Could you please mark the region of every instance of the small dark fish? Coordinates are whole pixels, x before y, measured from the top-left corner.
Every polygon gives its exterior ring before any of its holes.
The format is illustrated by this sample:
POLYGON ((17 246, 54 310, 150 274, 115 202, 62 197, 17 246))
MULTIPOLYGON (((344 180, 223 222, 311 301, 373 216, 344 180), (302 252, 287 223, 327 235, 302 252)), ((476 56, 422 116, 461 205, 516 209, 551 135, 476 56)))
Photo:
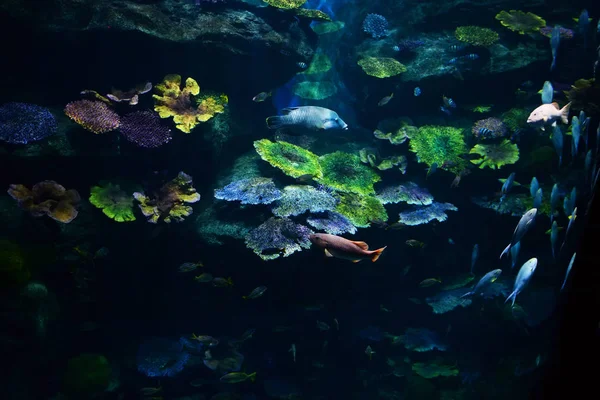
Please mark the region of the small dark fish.
POLYGON ((455 44, 450 46, 450 50, 456 52, 464 50, 467 47, 464 45, 455 44))
POLYGON ((479 58, 479 55, 474 53, 472 53, 467 55, 464 57, 470 60, 475 60, 479 58))
POLYGON ((264 101, 272 95, 272 93, 270 92, 262 92, 254 96, 252 100, 255 102, 262 102, 264 101))
POLYGON ((140 393, 143 397, 152 396, 162 391, 162 387, 158 386, 159 387, 145 387, 141 389, 140 388, 140 393))
POLYGON ((479 134, 484 137, 484 138, 489 137, 493 134, 493 131, 487 128, 484 127, 479 129, 479 134))
POLYGON ((229 287, 233 286, 233 283, 231 278, 227 278, 217 277, 218 278, 214 278, 212 281, 213 286, 218 287, 229 287))
POLYGON ((422 242, 414 239, 410 239, 406 241, 405 244, 411 247, 418 247, 422 248, 426 245, 422 242))
POLYGON ((427 176, 426 174, 426 179, 428 179, 428 177, 436 172, 438 168, 438 164, 434 162, 434 163, 430 164, 432 165, 428 168, 427 176))
POLYGON ((306 183, 310 182, 314 179, 314 175, 310 174, 305 174, 303 175, 302 175, 297 178, 296 179, 297 182, 302 183, 306 183))
POLYGON ((378 103, 378 105, 379 107, 387 105, 390 102, 394 95, 394 93, 391 93, 391 94, 382 98, 378 103))
POLYGON ((454 64, 458 62, 458 57, 453 57, 455 58, 450 58, 452 59, 448 60, 447 64, 454 64))
POLYGON ((447 115, 449 116, 451 115, 451 111, 446 108, 443 105, 442 107, 441 105, 440 110, 443 112, 447 115))
POLYGON ((303 62, 299 62, 296 64, 299 68, 304 69, 308 68, 307 67, 307 64, 303 62))
POLYGON ((422 92, 420 88, 421 87, 415 87, 413 93, 415 97, 416 97, 420 96, 422 92))
POLYGON ((444 107, 449 108, 456 108, 457 106, 453 99, 445 96, 442 97, 444 107))
POLYGON ((266 292, 267 288, 268 287, 263 286, 259 286, 253 290, 252 291, 248 296, 243 296, 243 299, 255 299, 261 296, 266 292))
POLYGON ((434 278, 428 278, 419 283, 419 287, 428 287, 441 283, 441 280, 434 278))
POLYGON ((397 222, 390 224, 385 227, 386 230, 398 230, 403 229, 408 226, 407 225, 401 222, 397 222))

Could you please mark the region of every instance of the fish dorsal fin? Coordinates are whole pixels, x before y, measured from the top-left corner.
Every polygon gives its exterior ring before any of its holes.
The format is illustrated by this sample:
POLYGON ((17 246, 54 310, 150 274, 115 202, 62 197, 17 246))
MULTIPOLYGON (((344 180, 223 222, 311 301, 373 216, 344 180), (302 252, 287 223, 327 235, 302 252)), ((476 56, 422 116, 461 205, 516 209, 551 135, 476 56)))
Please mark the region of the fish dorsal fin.
POLYGON ((351 241, 351 242, 359 247, 364 250, 368 250, 369 247, 368 244, 362 241, 351 241))
POLYGON ((556 109, 560 110, 560 107, 558 103, 556 102, 552 102, 551 105, 553 105, 556 109))
POLYGON ((333 255, 326 249, 324 250, 326 257, 333 257, 333 255))
POLYGON ((283 109, 282 108, 281 113, 284 115, 286 115, 292 112, 293 111, 297 110, 300 107, 288 107, 283 109))

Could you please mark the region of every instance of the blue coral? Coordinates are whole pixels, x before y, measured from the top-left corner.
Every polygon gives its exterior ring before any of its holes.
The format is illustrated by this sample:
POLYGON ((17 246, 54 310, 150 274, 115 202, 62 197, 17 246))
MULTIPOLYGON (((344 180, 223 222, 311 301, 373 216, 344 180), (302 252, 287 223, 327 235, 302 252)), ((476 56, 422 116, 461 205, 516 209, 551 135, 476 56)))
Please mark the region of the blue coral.
POLYGON ((447 351, 447 345, 443 343, 439 335, 434 331, 424 328, 408 328, 402 337, 402 341, 406 349, 418 352, 422 352, 431 351, 436 349, 440 351, 447 351))
POLYGON ((333 235, 340 235, 344 233, 348 233, 352 234, 356 233, 357 229, 350 221, 348 218, 336 212, 329 211, 323 216, 310 216, 306 218, 307 223, 317 230, 321 230, 333 235))
POLYGON ((411 210, 401 212, 399 216, 399 222, 403 224, 412 226, 426 224, 434 220, 434 219, 440 222, 446 221, 447 217, 446 211, 456 211, 459 209, 450 203, 442 203, 434 202, 430 205, 411 209, 411 210))
POLYGON ((137 368, 139 372, 149 377, 173 377, 182 371, 188 362, 190 355, 185 351, 182 343, 168 339, 162 338, 152 338, 140 344, 137 355, 137 368))
POLYGON ((363 30, 374 38, 377 39, 385 37, 389 35, 388 28, 388 22, 386 18, 378 14, 371 13, 366 16, 363 22, 363 30))
POLYGON ((318 189, 308 185, 292 185, 284 187, 283 196, 275 203, 275 207, 272 210, 273 214, 280 217, 296 216, 304 213, 307 211, 314 213, 334 210, 339 201, 331 194, 327 191, 318 189))
POLYGON ((426 188, 421 188, 413 182, 409 182, 399 185, 386 187, 380 191, 378 193, 376 197, 384 204, 393 204, 401 202, 406 202, 407 204, 418 205, 430 205, 433 201, 433 197, 426 188))
POLYGON ((270 178, 255 177, 255 178, 242 179, 231 183, 221 189, 215 190, 214 195, 217 199, 229 201, 239 201, 243 204, 269 204, 281 198, 283 193, 278 189, 270 178))
POLYGON ((261 225, 249 232, 245 239, 246 246, 254 251, 260 257, 264 260, 272 260, 281 257, 286 257, 296 252, 311 247, 309 236, 315 232, 304 226, 296 223, 287 218, 280 218, 272 217, 261 225))
POLYGON ((431 306, 434 314, 442 314, 450 311, 460 306, 462 307, 466 307, 472 304, 472 299, 460 297, 471 290, 468 288, 457 288, 459 289, 447 290, 438 293, 434 296, 426 298, 426 303, 431 306))
POLYGON ((58 126, 55 118, 51 112, 46 108, 31 104, 25 103, 8 103, 0 107, 0 140, 14 144, 26 144, 30 142, 41 140, 56 133, 58 126))

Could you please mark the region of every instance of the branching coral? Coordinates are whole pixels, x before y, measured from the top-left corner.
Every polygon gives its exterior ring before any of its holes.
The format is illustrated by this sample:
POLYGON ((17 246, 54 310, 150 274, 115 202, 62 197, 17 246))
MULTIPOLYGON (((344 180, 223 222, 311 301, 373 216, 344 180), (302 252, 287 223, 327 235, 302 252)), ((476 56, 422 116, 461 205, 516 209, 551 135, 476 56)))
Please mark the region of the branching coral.
POLYGON ((424 126, 419 128, 418 132, 411 137, 410 144, 410 150, 416 153, 419 162, 423 162, 430 166, 436 162, 438 168, 447 170, 457 174, 465 168, 465 161, 459 156, 466 152, 466 147, 461 129, 452 127, 436 126, 424 126))
POLYGON ((394 76, 406 72, 407 68, 402 64, 393 58, 379 57, 368 57, 360 59, 357 63, 366 74, 380 79, 394 76))
POLYGON ((118 128, 120 124, 120 117, 102 101, 79 100, 67 104, 64 111, 68 117, 86 129, 96 134, 106 133, 118 128))
POLYGON ((381 180, 380 176, 367 166, 362 164, 358 155, 341 152, 335 152, 320 157, 319 160, 323 173, 323 177, 316 180, 323 184, 342 192, 348 192, 366 195, 375 193, 373 184, 381 180))
POLYGON ((301 147, 282 141, 272 142, 267 139, 262 139, 254 142, 254 147, 263 160, 268 162, 273 166, 282 170, 285 174, 294 178, 309 175, 316 179, 324 177, 319 162, 319 157, 313 153, 301 147))
POLYGON ((272 210, 274 215, 281 217, 295 216, 302 214, 307 211, 314 213, 334 210, 339 201, 326 190, 320 190, 311 186, 305 185, 291 185, 284 188, 282 197, 275 203, 275 207, 272 210))
POLYGON ((434 202, 427 206, 420 207, 401 212, 399 215, 399 222, 406 225, 412 226, 426 224, 434 220, 434 219, 440 222, 446 221, 447 217, 446 211, 458 211, 458 208, 449 203, 440 203, 434 202))
POLYGON ((505 139, 499 144, 477 144, 470 150, 469 154, 478 154, 483 158, 472 160, 470 162, 479 166, 479 168, 483 168, 488 167, 492 169, 498 169, 505 165, 517 163, 519 156, 519 150, 517 145, 510 142, 509 140, 505 139))
POLYGON ((327 233, 334 235, 340 235, 346 233, 355 234, 357 229, 346 217, 336 212, 329 211, 323 216, 312 216, 307 217, 307 223, 315 229, 324 231, 327 233))
POLYGON ((546 21, 537 15, 530 12, 525 13, 525 12, 518 10, 510 10, 509 12, 505 11, 502 11, 497 14, 495 18, 505 27, 520 34, 531 33, 539 31, 542 28, 546 26, 546 21))
POLYGON ((170 129, 162 124, 157 114, 149 111, 139 111, 128 114, 121 119, 120 130, 127 140, 138 146, 146 148, 154 148, 159 147, 169 142, 172 138, 170 129))
POLYGON ((357 228, 366 228, 370 226, 371 222, 376 221, 381 222, 385 222, 389 219, 387 213, 381 202, 376 197, 351 193, 342 193, 340 196, 340 201, 335 211, 343 215, 357 228))
POLYGON ((248 233, 245 239, 247 247, 253 250, 258 256, 264 260, 271 260, 281 257, 286 257, 298 251, 309 248, 311 244, 309 237, 314 232, 305 226, 295 223, 289 219, 285 218, 280 218, 272 217, 261 225, 248 233))
POLYGON ((393 204, 401 202, 406 202, 407 204, 418 205, 430 205, 433 201, 433 197, 427 189, 421 188, 413 182, 409 182, 399 185, 386 187, 377 193, 377 198, 384 204, 393 204))
POLYGON ((456 28, 455 33, 455 37, 459 40, 474 46, 483 46, 485 47, 490 46, 496 42, 499 38, 498 34, 494 31, 488 28, 481 27, 477 26, 461 26, 456 28))
POLYGON ((293 90, 294 94, 304 99, 315 100, 321 100, 329 97, 333 95, 337 92, 337 87, 331 82, 326 81, 320 82, 304 81, 306 82, 301 82, 294 85, 293 90))
POLYGON ((51 112, 45 108, 36 105, 24 103, 16 103, 12 102, 0 106, 0 141, 16 144, 26 144, 35 141, 41 140, 53 135, 57 132, 58 125, 55 118, 51 112))
POLYGON ((454 366, 449 365, 441 364, 437 362, 433 363, 425 363, 419 362, 412 365, 412 370, 424 378, 429 379, 441 376, 445 377, 456 376, 459 374, 459 370, 454 366))
POLYGON ((377 128, 374 132, 374 136, 379 139, 389 140, 390 144, 396 145, 404 143, 406 140, 411 138, 418 130, 418 128, 414 127, 409 119, 401 117, 396 119, 387 119, 379 122, 377 128))
POLYGON ((257 177, 238 180, 231 183, 221 189, 215 190, 214 195, 217 199, 229 201, 239 201, 243 204, 269 204, 281 198, 283 194, 275 185, 270 178, 257 177))
POLYGON ((198 106, 194 107, 192 100, 192 96, 198 96, 200 92, 200 88, 196 81, 192 78, 187 78, 184 87, 180 88, 182 77, 179 75, 167 75, 162 82, 155 87, 158 94, 153 95, 155 102, 154 110, 158 112, 161 118, 168 118, 172 116, 178 130, 188 133, 200 122, 206 122, 216 114, 224 112, 224 105, 228 101, 227 96, 223 95, 213 96, 202 96, 198 101, 198 106))
POLYGON ((119 185, 108 183, 104 186, 95 186, 91 188, 91 194, 89 200, 91 204, 101 209, 105 215, 117 222, 122 222, 133 221, 136 219, 133 212, 133 197, 132 192, 128 193, 122 189, 119 185))
POLYGON ((34 185, 31 190, 22 185, 16 184, 11 184, 7 193, 16 200, 21 208, 29 212, 32 216, 37 217, 45 215, 59 222, 68 223, 75 219, 78 214, 76 207, 81 199, 77 191, 73 190, 67 190, 61 185, 54 181, 43 181, 34 185))
POLYGON ((140 202, 139 206, 143 214, 148 217, 148 222, 152 223, 156 223, 160 220, 169 223, 173 221, 179 222, 193 213, 192 208, 185 203, 194 203, 200 200, 200 196, 192 185, 192 177, 181 171, 176 178, 165 184, 156 192, 147 195, 140 192, 133 193, 134 198, 140 202))

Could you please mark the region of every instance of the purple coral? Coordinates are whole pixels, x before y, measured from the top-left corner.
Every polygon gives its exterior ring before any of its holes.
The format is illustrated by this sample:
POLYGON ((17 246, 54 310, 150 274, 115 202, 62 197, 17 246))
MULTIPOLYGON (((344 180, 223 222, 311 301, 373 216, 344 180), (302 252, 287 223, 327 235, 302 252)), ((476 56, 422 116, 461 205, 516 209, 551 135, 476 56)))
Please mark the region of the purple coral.
POLYGON ((401 185, 386 187, 379 192, 376 197, 380 200, 382 204, 395 204, 401 202, 406 202, 407 204, 420 205, 430 205, 433 201, 433 197, 426 188, 421 188, 413 182, 408 182, 401 185))
POLYGON ((458 208, 449 203, 443 203, 433 202, 431 205, 415 208, 411 210, 401 212, 399 215, 399 222, 411 226, 419 225, 428 223, 434 220, 441 222, 445 221, 447 218, 446 211, 458 211, 458 208))
MULTIPOLYGON (((560 35, 560 39, 572 39, 574 36, 574 31, 570 29, 558 26, 559 31, 560 35)), ((541 28, 539 32, 544 36, 550 38, 552 34, 554 27, 550 26, 546 26, 546 27, 541 28)))
POLYGON ((183 370, 191 355, 184 351, 182 343, 163 338, 152 338, 139 345, 137 357, 137 370, 148 377, 173 377, 183 370))
POLYGON ((384 16, 378 14, 370 13, 365 18, 363 22, 363 31, 371 35, 375 39, 377 39, 388 36, 388 22, 384 16))
POLYGON ((492 117, 476 121, 472 128, 472 132, 474 137, 480 140, 501 138, 506 137, 509 131, 506 125, 498 118, 492 117))
POLYGON ((221 189, 215 190, 214 195, 216 199, 231 201, 241 201, 241 204, 269 204, 281 198, 283 194, 275 185, 271 178, 256 177, 254 178, 242 179, 231 183, 221 189))
POLYGON ((6 142, 14 144, 25 144, 43 139, 56 133, 57 129, 57 123, 54 116, 46 108, 31 104, 11 102, 0 107, 0 140, 6 142))
POLYGON ((141 147, 148 148, 157 148, 170 141, 172 138, 170 129, 162 123, 158 115, 149 111, 141 111, 128 114, 121 119, 120 131, 125 136, 127 140, 141 147))
POLYGON ((329 211, 323 216, 308 216, 306 222, 315 229, 324 231, 329 234, 336 235, 340 235, 344 233, 348 233, 352 234, 356 233, 356 227, 344 216, 335 212, 329 211))
POLYGON ((308 248, 312 245, 308 237, 315 232, 305 226, 298 224, 287 218, 280 218, 272 217, 257 228, 249 232, 245 239, 246 246, 254 251, 260 257, 264 260, 273 260, 281 256, 286 257, 304 248, 308 248))

